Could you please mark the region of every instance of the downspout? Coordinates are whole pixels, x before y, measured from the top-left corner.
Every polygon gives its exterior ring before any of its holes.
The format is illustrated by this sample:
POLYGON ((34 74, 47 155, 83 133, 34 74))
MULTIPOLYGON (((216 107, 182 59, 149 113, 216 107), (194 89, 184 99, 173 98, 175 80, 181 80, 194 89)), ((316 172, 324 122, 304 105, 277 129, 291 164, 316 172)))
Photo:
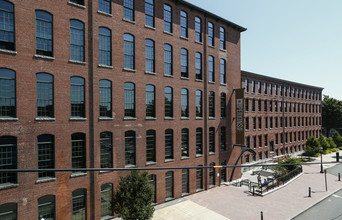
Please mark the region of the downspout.
MULTIPOLYGON (((207 76, 207 16, 205 13, 204 18, 204 22, 203 41, 203 49, 204 57, 203 55, 204 65, 203 77, 204 87, 204 132, 203 130, 204 136, 204 166, 207 166, 208 162, 208 146, 207 142, 208 140, 207 136, 208 130, 208 109, 207 111, 208 105, 208 96, 207 87, 208 83, 207 76)), ((208 188, 208 168, 204 168, 204 174, 205 178, 204 179, 205 185, 204 189, 207 190, 208 188)))
MULTIPOLYGON (((88 37, 90 37, 89 50, 89 100, 90 98, 89 107, 89 140, 90 144, 89 148, 90 154, 89 159, 90 157, 90 167, 95 169, 95 154, 94 139, 95 135, 94 112, 95 107, 94 104, 94 34, 93 27, 94 29, 93 18, 94 14, 93 13, 93 0, 89 0, 89 11, 90 9, 89 18, 89 33, 88 37)), ((95 179, 95 171, 90 173, 90 200, 92 209, 90 213, 91 219, 96 220, 96 202, 95 193, 96 189, 95 184, 96 180, 95 179)))

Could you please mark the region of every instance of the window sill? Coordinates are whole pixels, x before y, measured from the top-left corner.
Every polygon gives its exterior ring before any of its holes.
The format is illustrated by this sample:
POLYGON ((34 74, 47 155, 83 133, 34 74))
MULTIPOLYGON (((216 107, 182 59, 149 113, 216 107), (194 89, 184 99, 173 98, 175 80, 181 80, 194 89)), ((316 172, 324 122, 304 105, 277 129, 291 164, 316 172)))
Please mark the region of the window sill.
POLYGON ((110 170, 102 170, 98 173, 103 174, 113 172, 110 170))
POLYGON ((187 77, 182 77, 181 75, 180 79, 185 80, 189 80, 189 78, 187 77))
POLYGON ((113 17, 113 15, 99 10, 98 9, 97 13, 100 14, 110 17, 113 17))
POLYGON ((0 190, 4 190, 18 187, 20 185, 18 184, 10 183, 8 184, 0 185, 0 190))
POLYGON ((223 52, 227 52, 227 50, 225 49, 220 48, 220 51, 223 52))
POLYGON ((185 160, 191 158, 188 156, 183 156, 182 155, 181 160, 185 160))
POLYGON ((123 68, 123 71, 127 72, 131 72, 135 73, 137 71, 135 69, 123 68))
POLYGON ((72 173, 70 177, 71 178, 75 178, 85 176, 87 176, 87 173, 75 172, 77 173, 72 173))
POLYGON ((189 117, 181 117, 181 120, 189 120, 189 117))
POLYGON ((41 55, 36 54, 35 53, 34 58, 39 59, 47 60, 52 61, 56 59, 53 57, 41 55))
POLYGON ((181 195, 182 197, 185 196, 189 195, 189 193, 182 193, 181 195))
POLYGON ((215 49, 215 46, 211 45, 208 45, 209 48, 211 48, 215 49))
POLYGON ((200 192, 204 190, 202 189, 196 189, 196 192, 200 192))
POLYGON ((124 117, 123 121, 124 120, 125 121, 129 121, 136 120, 136 118, 134 117, 124 117))
POLYGON ((145 74, 152 75, 156 75, 156 73, 155 72, 145 71, 145 74))
POLYGON ((17 121, 20 119, 16 118, 1 118, 0 116, 0 121, 17 121))
POLYGON ((173 33, 167 32, 168 31, 163 31, 163 33, 169 35, 173 36, 173 33))
POLYGON ((173 77, 175 76, 171 75, 164 74, 164 77, 175 78, 173 77))
POLYGON ((124 166, 126 167, 124 168, 135 168, 137 166, 133 164, 129 164, 124 166))
POLYGON ((56 181, 56 178, 54 177, 50 177, 46 178, 43 178, 36 180, 35 184, 36 182, 36 184, 50 182, 56 181))
POLYGON ((203 117, 197 117, 194 119, 199 120, 203 120, 203 117))
POLYGON ((155 117, 146 117, 145 120, 157 120, 157 118, 155 117))
POLYGON ((165 163, 174 162, 174 159, 165 159, 164 163, 165 161, 165 163))
POLYGON ((132 24, 136 24, 136 22, 125 18, 124 18, 121 20, 132 24))
POLYGON ((215 120, 215 117, 209 117, 209 120, 215 120))
POLYGON ((88 119, 86 118, 82 118, 78 117, 80 118, 76 117, 72 117, 68 120, 71 121, 85 121, 88 119))
POLYGON ((156 28, 145 24, 144 27, 155 31, 156 29, 156 28))
POLYGON ((17 55, 17 51, 13 51, 4 49, 0 49, 0 52, 3 53, 13 55, 17 55))
POLYGON ((215 152, 209 152, 209 155, 215 155, 215 152))
POLYGON ((38 117, 34 119, 36 120, 34 121, 55 121, 56 119, 55 118, 43 117, 38 117))
POLYGON ((174 120, 174 118, 172 117, 164 117, 164 120, 174 120))
POLYGON ((69 59, 69 63, 77 64, 82 65, 86 65, 87 63, 83 61, 81 61, 73 60, 69 59))
POLYGON ((203 45, 203 42, 200 42, 195 40, 195 43, 202 45, 203 45))
POLYGON ((167 198, 166 197, 165 202, 167 202, 175 199, 172 197, 171 198, 167 198))
POLYGON ((215 81, 208 81, 209 84, 215 84, 215 81))
POLYGON ((68 4, 74 6, 84 9, 87 8, 83 5, 82 5, 69 1, 68 0, 68 4))
POLYGON ((201 157, 203 157, 203 154, 196 154, 196 158, 201 157))
POLYGON ((156 165, 157 163, 158 162, 154 162, 150 161, 152 162, 146 162, 146 165, 156 165))
POLYGON ((113 69, 113 66, 103 65, 105 64, 98 64, 98 67, 103 68, 109 69, 113 69))
POLYGON ((98 119, 101 121, 110 121, 115 119, 112 117, 99 117, 98 119))
POLYGON ((188 37, 180 36, 180 40, 181 39, 188 41, 190 39, 188 37))
POLYGON ((201 79, 195 79, 196 82, 203 82, 203 80, 201 79))
POLYGON ((220 86, 227 86, 227 84, 225 83, 220 83, 220 86))

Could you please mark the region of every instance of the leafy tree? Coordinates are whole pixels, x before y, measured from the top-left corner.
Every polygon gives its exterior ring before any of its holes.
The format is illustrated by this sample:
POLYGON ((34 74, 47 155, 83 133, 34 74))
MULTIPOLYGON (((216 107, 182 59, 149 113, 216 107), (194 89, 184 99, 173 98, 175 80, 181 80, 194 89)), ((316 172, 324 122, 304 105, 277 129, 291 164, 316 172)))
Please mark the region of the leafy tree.
POLYGON ((122 219, 127 220, 144 220, 151 219, 153 215, 154 211, 154 207, 152 205, 154 193, 152 188, 147 181, 149 180, 147 172, 140 173, 136 170, 132 170, 131 173, 124 177, 120 177, 120 181, 115 193, 113 201, 113 206, 114 210, 122 219))
POLYGON ((326 138, 321 134, 318 140, 320 144, 321 148, 322 146, 324 151, 328 149, 330 146, 326 138))
POLYGON ((330 148, 336 148, 336 145, 332 137, 328 138, 327 139, 327 140, 330 146, 330 148))
POLYGON ((342 146, 342 138, 337 130, 333 136, 333 139, 335 143, 338 147, 342 146))
MULTIPOLYGON (((284 160, 279 162, 279 164, 289 164, 298 163, 302 163, 302 160, 299 158, 288 158, 284 160)), ((286 168, 285 169, 289 172, 290 172, 298 167, 298 165, 288 165, 284 167, 286 168)))
POLYGON ((337 128, 342 127, 342 101, 336 100, 338 99, 331 98, 328 96, 324 96, 322 103, 322 111, 323 127, 326 127, 327 131, 327 134, 329 137, 329 133, 332 128, 337 128))
POLYGON ((315 137, 311 136, 313 137, 309 137, 306 142, 306 146, 305 150, 304 155, 309 156, 315 156, 318 152, 319 154, 320 148, 320 144, 318 140, 315 137))

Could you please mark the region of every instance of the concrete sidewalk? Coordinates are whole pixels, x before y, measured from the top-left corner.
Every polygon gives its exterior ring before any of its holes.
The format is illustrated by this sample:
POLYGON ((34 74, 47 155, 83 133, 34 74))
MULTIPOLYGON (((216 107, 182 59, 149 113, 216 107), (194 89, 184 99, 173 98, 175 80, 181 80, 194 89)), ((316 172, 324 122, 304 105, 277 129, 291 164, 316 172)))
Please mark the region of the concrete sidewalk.
MULTIPOLYGON (((299 177, 285 187, 278 190, 264 197, 252 196, 235 187, 223 185, 210 190, 194 194, 187 197, 157 206, 154 216, 154 220, 160 219, 164 220, 169 219, 221 219, 260 219, 260 212, 263 211, 264 219, 287 219, 304 210, 311 205, 338 189, 342 187, 342 182, 337 181, 337 177, 327 173, 328 190, 326 193, 324 174, 320 174, 320 164, 308 165, 303 166, 303 175, 299 177), (312 196, 308 198, 308 187, 312 188, 312 196)), ((335 161, 335 153, 331 154, 323 156, 323 162, 335 161)), ((330 164, 323 167, 326 168, 334 166, 330 164)), ((320 161, 320 157, 316 161, 320 161)))

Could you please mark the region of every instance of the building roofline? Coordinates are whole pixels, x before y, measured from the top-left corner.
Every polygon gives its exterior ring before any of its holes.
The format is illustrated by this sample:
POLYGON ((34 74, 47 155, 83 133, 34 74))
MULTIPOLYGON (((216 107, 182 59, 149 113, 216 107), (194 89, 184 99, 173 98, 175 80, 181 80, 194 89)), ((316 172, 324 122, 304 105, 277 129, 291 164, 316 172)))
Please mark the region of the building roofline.
POLYGON ((310 88, 322 90, 324 89, 323 87, 319 87, 310 85, 297 82, 286 80, 278 78, 268 76, 255 73, 242 70, 241 71, 242 75, 248 75, 260 78, 272 80, 277 81, 279 81, 290 84, 294 84, 298 86, 306 87, 310 87, 310 88))
POLYGON ((239 31, 239 32, 243 32, 247 30, 247 28, 240 26, 230 21, 212 13, 208 11, 190 3, 184 0, 175 0, 177 4, 177 2, 178 2, 184 5, 199 11, 210 16, 222 21, 233 27, 235 29, 239 31))

